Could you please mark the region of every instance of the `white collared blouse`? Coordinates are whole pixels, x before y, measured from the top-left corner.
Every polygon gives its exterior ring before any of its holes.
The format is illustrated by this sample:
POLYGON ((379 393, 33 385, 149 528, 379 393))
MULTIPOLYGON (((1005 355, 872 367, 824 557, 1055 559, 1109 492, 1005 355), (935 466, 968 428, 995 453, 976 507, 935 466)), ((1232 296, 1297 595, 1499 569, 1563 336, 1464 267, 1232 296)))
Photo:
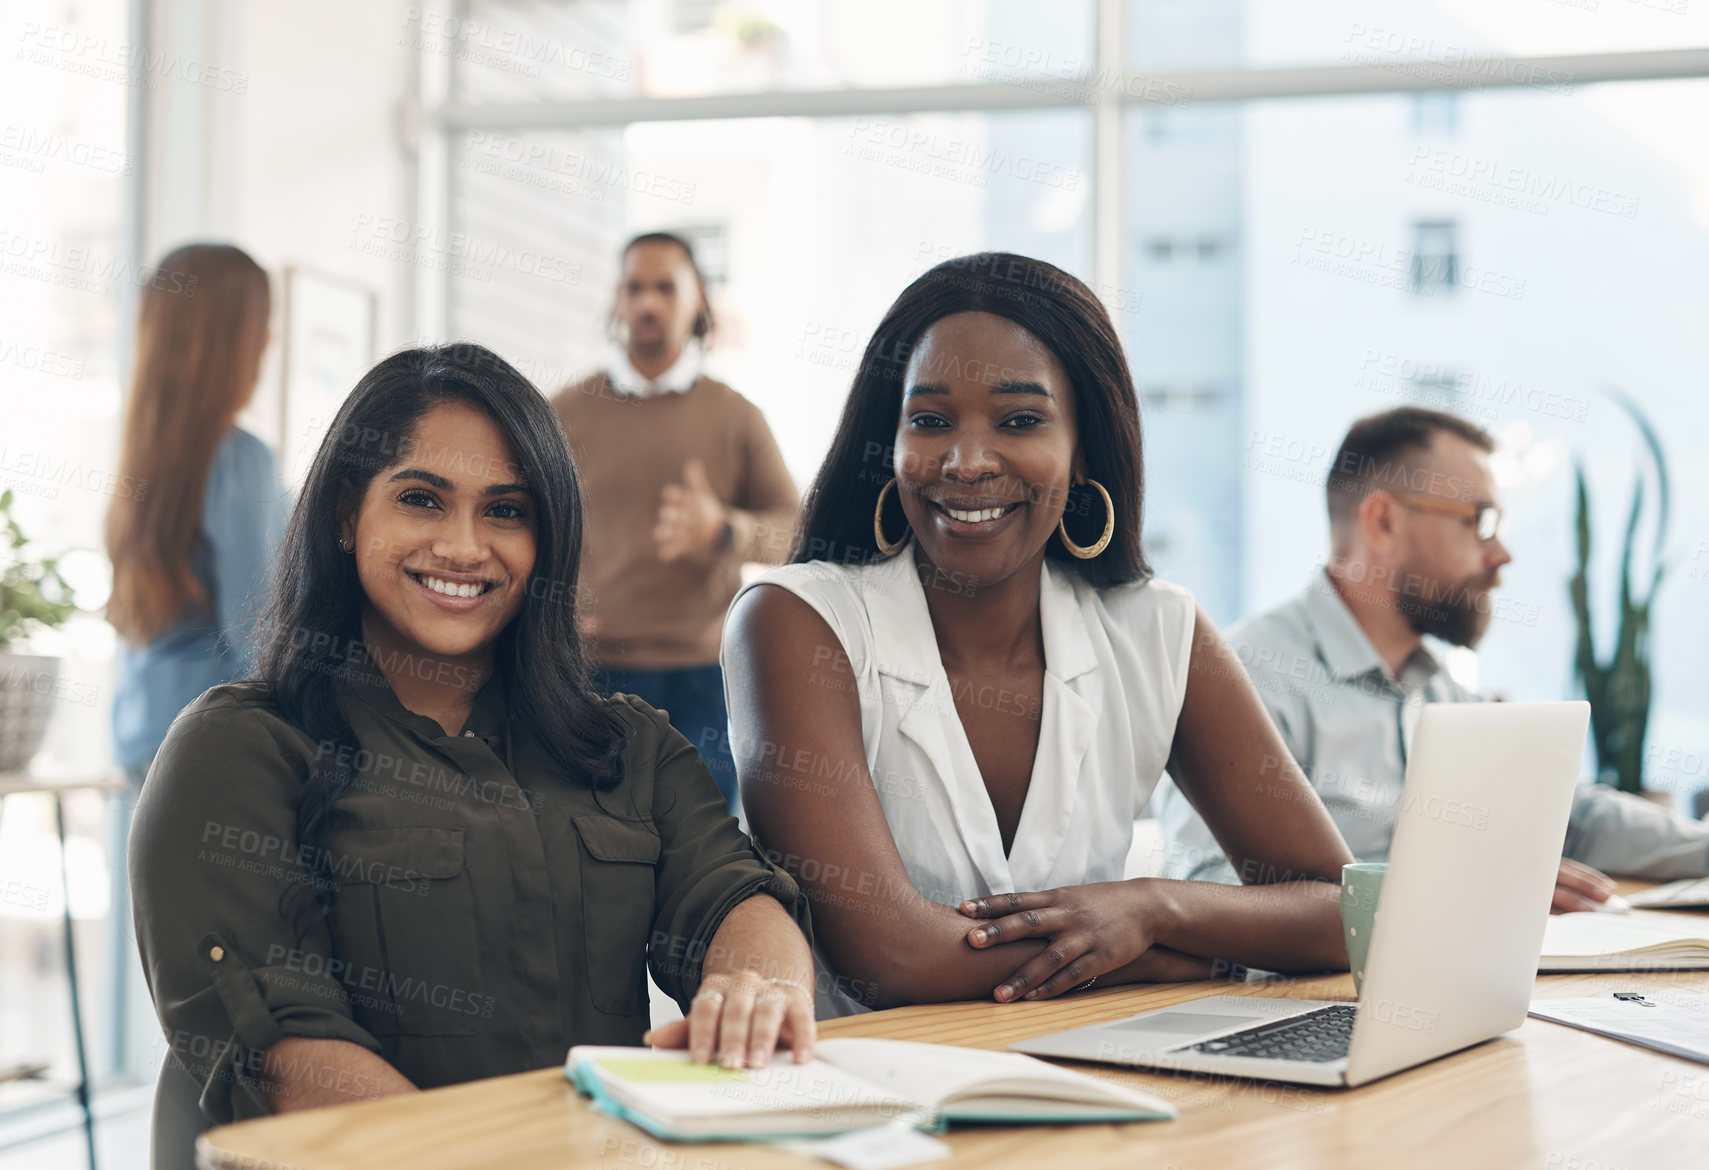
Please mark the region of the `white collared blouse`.
MULTIPOLYGON (((907 551, 891 560, 863 567, 814 562, 776 567, 750 583, 779 585, 805 600, 829 625, 847 655, 858 689, 866 764, 910 880, 927 899, 951 907, 970 897, 1121 879, 1134 825, 1165 768, 1186 688, 1196 605, 1190 591, 1157 578, 1100 591, 1048 559, 1042 568, 1040 598, 1045 665, 1041 728, 1031 778, 1011 852, 1005 855, 996 816, 955 706, 914 559, 907 551)), ((844 1015, 860 1007, 847 997, 819 995, 820 1015, 844 1015)), ((1018 696, 974 695, 975 702, 1017 703, 1018 696)))

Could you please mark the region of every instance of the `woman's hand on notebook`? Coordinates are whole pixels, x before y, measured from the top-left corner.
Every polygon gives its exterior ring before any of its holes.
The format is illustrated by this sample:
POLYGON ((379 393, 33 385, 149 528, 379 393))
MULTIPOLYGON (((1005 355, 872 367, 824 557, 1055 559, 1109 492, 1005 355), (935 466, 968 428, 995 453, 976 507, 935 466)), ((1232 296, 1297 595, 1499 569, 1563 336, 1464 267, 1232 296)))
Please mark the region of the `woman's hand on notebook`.
POLYGON ((1138 887, 1127 882, 1108 882, 1058 888, 1047 891, 999 894, 963 902, 958 909, 965 917, 985 920, 968 932, 968 943, 978 949, 1028 938, 1049 940, 1050 945, 995 988, 993 995, 1000 1002, 1049 998, 1072 989, 1090 979, 1127 966, 1151 950, 1157 936, 1143 897, 1136 896, 1138 887))
POLYGON ((813 998, 794 981, 768 980, 753 971, 707 974, 691 1003, 688 1016, 645 1032, 642 1042, 657 1048, 687 1048, 693 1061, 704 1063, 716 1062, 727 1067, 765 1067, 780 1044, 790 1047, 798 1064, 811 1059, 816 1030, 813 998))

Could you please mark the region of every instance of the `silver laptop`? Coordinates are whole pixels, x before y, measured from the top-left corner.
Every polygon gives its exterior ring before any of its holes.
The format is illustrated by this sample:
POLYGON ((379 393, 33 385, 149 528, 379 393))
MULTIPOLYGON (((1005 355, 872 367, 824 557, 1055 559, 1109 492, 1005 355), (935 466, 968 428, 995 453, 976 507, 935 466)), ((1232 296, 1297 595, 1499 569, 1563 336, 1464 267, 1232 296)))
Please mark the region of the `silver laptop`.
POLYGON ((1033 1055, 1329 1086, 1359 1085, 1479 1043, 1519 1026, 1527 1014, 1589 719, 1585 702, 1524 704, 1492 703, 1427 704, 1416 727, 1364 977, 1363 995, 1357 1004, 1258 997, 1212 996, 1110 1022, 1016 1042, 1009 1047, 1033 1055))

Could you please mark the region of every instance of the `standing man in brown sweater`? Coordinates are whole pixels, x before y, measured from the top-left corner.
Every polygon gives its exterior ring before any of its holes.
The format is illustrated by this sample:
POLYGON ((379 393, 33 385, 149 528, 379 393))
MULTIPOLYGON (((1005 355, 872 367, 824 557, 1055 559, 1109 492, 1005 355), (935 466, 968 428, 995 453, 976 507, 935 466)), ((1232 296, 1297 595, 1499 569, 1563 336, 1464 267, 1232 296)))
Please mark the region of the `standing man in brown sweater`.
POLYGON ((663 711, 705 758, 733 813, 739 807, 718 652, 723 620, 744 562, 779 563, 787 554, 800 498, 762 413, 734 389, 701 373, 705 340, 714 325, 701 274, 689 243, 674 234, 656 232, 639 235, 626 246, 612 318, 621 351, 612 366, 562 390, 552 402, 571 444, 584 492, 585 516, 581 603, 585 631, 606 692, 630 692, 663 711))

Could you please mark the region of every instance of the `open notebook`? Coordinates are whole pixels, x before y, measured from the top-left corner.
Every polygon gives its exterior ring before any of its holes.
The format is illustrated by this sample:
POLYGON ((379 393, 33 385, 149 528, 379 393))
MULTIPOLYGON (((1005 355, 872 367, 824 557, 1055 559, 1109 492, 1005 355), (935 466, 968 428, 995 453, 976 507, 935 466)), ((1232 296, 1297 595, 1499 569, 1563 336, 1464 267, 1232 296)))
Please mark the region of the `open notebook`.
POLYGON ((1636 911, 1629 914, 1602 912, 1579 912, 1550 916, 1545 932, 1539 972, 1675 969, 1709 969, 1709 921, 1697 916, 1636 911))
POLYGON ((779 1053, 766 1069, 732 1070, 690 1062, 685 1052, 609 1046, 576 1046, 567 1054, 566 1075, 601 1108, 665 1139, 714 1140, 817 1136, 879 1125, 904 1117, 921 1128, 939 1128, 944 1122, 1049 1123, 1157 1120, 1176 1116, 1169 1104, 1131 1088, 1058 1067, 1025 1055, 892 1040, 844 1038, 818 1041, 814 1061, 798 1066, 787 1052, 779 1053))

